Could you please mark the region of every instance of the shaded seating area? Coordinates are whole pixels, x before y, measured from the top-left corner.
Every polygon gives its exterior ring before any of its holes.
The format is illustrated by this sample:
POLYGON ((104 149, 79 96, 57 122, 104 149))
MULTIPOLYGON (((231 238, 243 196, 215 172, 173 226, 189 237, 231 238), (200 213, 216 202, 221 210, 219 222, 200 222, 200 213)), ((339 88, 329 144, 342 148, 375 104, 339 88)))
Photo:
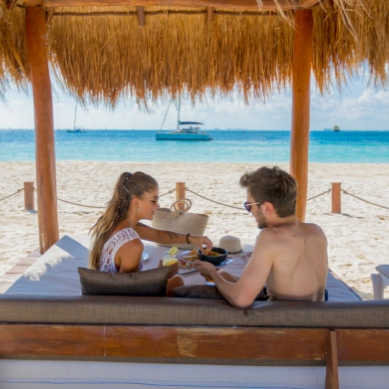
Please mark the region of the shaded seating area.
MULTIPOLYGON (((383 388, 389 369, 389 331, 389 301, 363 301, 344 283, 329 272, 327 286, 331 300, 326 303, 256 301, 250 309, 232 308, 224 299, 161 297, 107 296, 82 296, 77 267, 87 265, 89 241, 87 237, 71 237, 65 236, 40 257, 35 264, 0 297, 0 370, 9 372, 0 379, 5 388, 14 388, 18 380, 31 382, 47 379, 51 370, 51 382, 71 382, 78 376, 84 386, 96 381, 132 384, 141 369, 151 369, 142 379, 143 384, 150 384, 151 371, 156 369, 159 380, 153 383, 158 387, 184 381, 186 387, 212 382, 224 387, 247 387, 255 382, 259 386, 266 382, 267 387, 335 387, 355 388, 368 377, 371 388, 383 388), (75 373, 67 378, 61 375, 63 360, 75 373), (235 371, 235 379, 225 372, 226 365, 235 371), (112 372, 118 372, 118 364, 125 367, 116 377, 112 372), (27 367, 22 374, 18 366, 27 367), (183 375, 181 368, 188 372, 188 376, 183 375), (166 374, 162 374, 162 365, 166 374)), ((165 248, 150 244, 144 248, 149 257, 144 263, 145 269, 155 267, 165 248)), ((195 272, 183 276, 187 285, 204 285, 204 279, 195 272)), ((236 256, 228 266, 228 271, 237 272, 245 266, 243 260, 236 256)))
MULTIPOLYGON (((59 240, 55 167, 54 128, 49 62, 66 90, 80 101, 102 102, 112 106, 129 92, 140 101, 180 95, 186 91, 193 100, 209 92, 228 96, 238 89, 246 102, 253 98, 266 98, 274 87, 278 90, 291 85, 292 95, 290 171, 298 181, 297 215, 304 221, 307 195, 309 134, 310 78, 312 73, 321 92, 330 89, 333 73, 339 85, 360 66, 366 66, 373 81, 379 84, 387 81, 386 63, 389 57, 387 3, 379 0, 364 0, 353 2, 324 0, 278 1, 232 0, 158 1, 122 1, 123 7, 113 7, 110 0, 96 2, 101 7, 93 7, 87 0, 27 0, 1 1, 0 31, 6 39, 0 40, 0 93, 12 82, 22 87, 31 82, 34 98, 40 251, 45 254, 0 297, 0 382, 2 388, 23 388, 27 383, 41 387, 68 386, 88 387, 103 384, 111 386, 198 387, 293 387, 332 388, 387 388, 389 353, 389 301, 362 301, 330 273, 330 301, 326 303, 288 302, 257 302, 249 309, 235 309, 221 299, 154 297, 81 296, 76 267, 85 265, 88 242, 67 237, 59 240), (343 293, 351 299, 339 297, 343 293)), ((160 249, 150 246, 150 257, 160 249)))

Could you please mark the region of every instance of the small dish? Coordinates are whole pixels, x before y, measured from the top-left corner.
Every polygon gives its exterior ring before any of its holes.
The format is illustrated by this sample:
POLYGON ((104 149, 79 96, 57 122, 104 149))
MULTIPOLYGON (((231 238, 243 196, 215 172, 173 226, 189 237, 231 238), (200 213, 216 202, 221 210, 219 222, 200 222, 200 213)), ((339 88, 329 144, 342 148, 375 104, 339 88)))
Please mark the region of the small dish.
POLYGON ((204 261, 208 261, 216 266, 221 264, 226 258, 228 254, 228 251, 222 248, 214 247, 213 246, 211 251, 216 253, 219 255, 215 256, 202 254, 200 250, 198 250, 199 254, 199 259, 204 261))

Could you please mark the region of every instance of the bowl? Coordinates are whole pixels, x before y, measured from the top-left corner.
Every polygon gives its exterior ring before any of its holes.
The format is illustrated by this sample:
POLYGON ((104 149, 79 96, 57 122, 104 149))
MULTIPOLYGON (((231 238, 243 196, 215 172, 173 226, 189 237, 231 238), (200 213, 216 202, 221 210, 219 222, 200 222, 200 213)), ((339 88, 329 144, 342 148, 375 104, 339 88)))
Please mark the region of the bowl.
POLYGON ((212 251, 216 252, 220 255, 216 256, 211 256, 203 254, 202 254, 200 250, 198 250, 199 254, 199 259, 205 261, 207 261, 217 266, 221 264, 226 258, 228 254, 228 251, 222 248, 216 247, 212 247, 212 251))

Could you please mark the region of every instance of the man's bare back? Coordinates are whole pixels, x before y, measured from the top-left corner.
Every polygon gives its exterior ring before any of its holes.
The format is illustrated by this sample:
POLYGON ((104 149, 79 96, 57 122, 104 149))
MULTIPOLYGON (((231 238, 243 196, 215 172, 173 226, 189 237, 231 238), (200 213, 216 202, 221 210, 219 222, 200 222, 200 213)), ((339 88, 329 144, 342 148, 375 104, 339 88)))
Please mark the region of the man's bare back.
POLYGON ((254 172, 247 173, 241 177, 240 184, 247 189, 247 201, 243 206, 254 216, 259 228, 263 230, 258 237, 252 254, 239 279, 225 273, 218 273, 212 264, 196 261, 195 267, 206 277, 214 280, 221 294, 233 305, 239 307, 249 307, 266 284, 268 294, 272 300, 305 300, 318 302, 324 300, 327 273, 328 269, 327 241, 324 233, 317 225, 304 223, 299 220, 296 215, 297 181, 290 175, 277 167, 270 168, 263 167, 254 172))
MULTIPOLYGON (((320 227, 314 224, 304 224, 297 220, 296 223, 267 228, 261 233, 262 237, 258 241, 258 245, 262 241, 266 240, 266 245, 273 246, 272 266, 266 282, 267 290, 270 299, 275 300, 300 300, 323 301, 324 297, 328 267, 327 248, 327 243, 326 238, 320 227)), ((255 262, 255 256, 251 259, 255 262)))

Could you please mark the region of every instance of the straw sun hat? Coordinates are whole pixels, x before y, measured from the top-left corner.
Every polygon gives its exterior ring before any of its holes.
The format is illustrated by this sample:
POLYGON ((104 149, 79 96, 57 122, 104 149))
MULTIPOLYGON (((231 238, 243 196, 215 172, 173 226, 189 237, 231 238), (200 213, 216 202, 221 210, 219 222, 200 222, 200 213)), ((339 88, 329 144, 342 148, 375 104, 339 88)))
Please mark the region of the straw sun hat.
POLYGON ((232 236, 225 236, 221 238, 219 243, 219 247, 224 249, 233 254, 238 253, 242 251, 242 248, 241 243, 239 238, 232 236))

